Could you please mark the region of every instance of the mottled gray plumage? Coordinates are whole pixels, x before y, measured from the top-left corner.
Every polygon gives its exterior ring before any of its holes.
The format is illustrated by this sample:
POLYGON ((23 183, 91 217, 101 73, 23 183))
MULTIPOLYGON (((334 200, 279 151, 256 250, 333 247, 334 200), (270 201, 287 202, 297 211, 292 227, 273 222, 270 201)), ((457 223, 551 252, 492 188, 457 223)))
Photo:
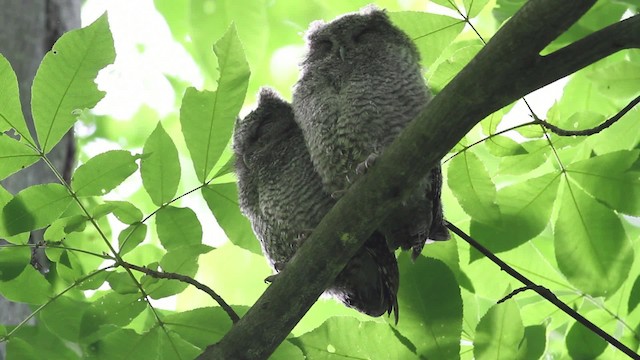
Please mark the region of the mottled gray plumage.
MULTIPOLYGON (((262 89, 258 107, 245 118, 236 122, 233 141, 233 147, 236 158, 236 172, 238 180, 240 208, 250 221, 254 231, 271 266, 277 272, 281 271, 300 245, 336 202, 323 188, 320 178, 314 169, 301 132, 295 121, 291 106, 270 89, 262 89)), ((398 268, 395 256, 388 248, 384 237, 376 232, 349 262, 326 292, 350 307, 373 316, 394 312, 397 321, 398 268)))
MULTIPOLYGON (((348 188, 350 179, 367 164, 392 142, 406 125, 415 118, 430 100, 430 95, 421 74, 418 51, 408 36, 391 23, 386 13, 373 7, 368 7, 357 13, 344 15, 329 23, 314 22, 307 33, 308 53, 301 66, 301 76, 294 89, 293 106, 296 120, 301 128, 315 168, 321 177, 325 188, 329 193, 338 194, 348 188)), ((402 207, 393 210, 380 228, 392 248, 413 249, 413 257, 418 256, 427 239, 444 240, 449 238, 443 219, 440 197, 442 182, 440 166, 437 166, 406 199, 402 207)))

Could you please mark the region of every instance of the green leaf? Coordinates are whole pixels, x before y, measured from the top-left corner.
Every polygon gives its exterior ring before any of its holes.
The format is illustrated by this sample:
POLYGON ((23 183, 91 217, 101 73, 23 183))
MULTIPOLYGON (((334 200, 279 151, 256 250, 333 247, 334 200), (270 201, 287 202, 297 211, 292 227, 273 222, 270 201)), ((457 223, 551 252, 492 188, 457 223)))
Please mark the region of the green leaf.
POLYGON ((428 79, 428 83, 434 90, 438 91, 444 88, 471 60, 484 46, 474 44, 458 49, 442 61, 435 64, 435 68, 430 70, 431 75, 428 79))
MULTIPOLYGON (((0 54, 0 135, 13 128, 15 132, 22 140, 31 145, 35 144, 27 127, 20 103, 18 83, 16 76, 10 64, 6 58, 0 54)), ((6 154, 3 150, 0 153, 6 154)), ((5 163, 3 160, 3 168, 5 163)))
POLYGON ((581 190, 571 184, 567 184, 561 202, 561 206, 554 230, 554 242, 558 267, 571 283, 584 292, 592 296, 610 296, 620 287, 629 274, 634 256, 633 248, 626 235, 619 218, 615 213, 590 197, 581 190))
MULTIPOLYGON (((160 261, 160 266, 163 271, 194 277, 198 269, 198 257, 214 249, 206 245, 198 244, 190 246, 184 246, 166 253, 160 261)), ((163 280, 159 281, 151 281, 150 286, 145 286, 145 289, 152 298, 158 299, 177 294, 183 291, 189 284, 175 280, 163 280)), ((145 279, 149 280, 148 275, 145 279)))
POLYGON ((489 175, 484 165, 472 151, 466 151, 454 158, 449 165, 448 176, 448 184, 462 207, 473 219, 481 222, 490 223, 500 220, 500 212, 498 207, 495 203, 496 193, 496 188, 489 175))
POLYGON ((91 305, 87 302, 75 300, 68 296, 61 296, 47 305, 40 313, 39 319, 47 326, 47 328, 58 336, 69 341, 77 342, 81 338, 80 326, 81 320, 86 309, 91 305))
POLYGON ((61 139, 72 126, 76 120, 78 112, 86 108, 92 108, 104 96, 104 92, 98 90, 94 80, 100 70, 115 60, 115 53, 106 15, 103 15, 92 24, 85 28, 71 31, 62 35, 58 41, 53 45, 53 49, 46 54, 34 78, 32 89, 32 112, 40 145, 44 153, 48 153, 61 139))
POLYGON ((459 288, 453 274, 449 268, 441 262, 432 258, 418 257, 413 264, 407 254, 403 252, 399 257, 399 262, 401 283, 398 296, 400 310, 400 318, 397 329, 415 345, 417 354, 422 357, 432 359, 445 359, 458 358, 460 350, 460 337, 462 329, 462 301, 459 288))
POLYGON ((140 168, 144 188, 156 205, 161 206, 173 199, 177 191, 180 179, 181 171, 177 148, 171 138, 163 128, 159 121, 158 124, 145 143, 140 168))
POLYGON ((53 295, 51 285, 42 275, 38 270, 31 266, 26 266, 21 274, 17 277, 9 281, 4 282, 0 281, 0 294, 8 300, 16 302, 21 302, 29 304, 35 304, 40 305, 50 300, 53 295))
POLYGON ((601 201, 614 210, 633 216, 640 216, 640 172, 630 170, 640 155, 640 150, 628 151, 624 150, 590 158, 586 160, 573 163, 567 166, 567 172, 581 187, 592 196, 601 201))
POLYGON ((135 161, 139 156, 133 156, 130 152, 123 150, 112 150, 98 155, 92 158, 76 170, 71 181, 71 185, 78 196, 98 196, 107 194, 116 187, 137 170, 138 167, 135 161))
POLYGON ((0 158, 0 162, 2 162, 2 166, 0 166, 0 181, 8 176, 33 164, 41 158, 33 149, 22 143, 12 138, 7 134, 0 132, 0 158))
POLYGON ((139 288, 133 281, 129 274, 124 272, 110 272, 107 280, 111 289, 121 294, 135 294, 139 292, 139 288))
POLYGON ((117 219, 125 224, 132 225, 140 222, 143 218, 143 213, 134 205, 126 201, 106 201, 106 202, 95 207, 93 211, 93 217, 96 219, 103 217, 109 213, 113 213, 117 219))
POLYGON ((210 344, 217 342, 228 332, 232 325, 230 318, 220 307, 208 307, 204 308, 199 308, 170 315, 165 318, 167 328, 180 334, 182 338, 203 349, 210 344))
POLYGON ((640 303, 640 276, 638 276, 635 280, 629 296, 627 313, 631 313, 640 303))
POLYGON ((449 0, 433 0, 433 2, 446 7, 456 10, 457 12, 461 12, 471 19, 478 15, 478 14, 484 7, 487 4, 488 0, 462 0, 463 8, 459 8, 458 2, 453 1, 449 0))
POLYGON ((167 333, 160 326, 155 326, 149 331, 139 335, 135 330, 127 329, 121 329, 111 333, 88 345, 86 353, 87 357, 98 360, 125 359, 147 360, 168 359, 195 359, 203 350, 192 345, 181 338, 178 334, 171 332, 167 333))
POLYGON ((525 334, 525 330, 521 320, 519 308, 513 300, 509 300, 491 307, 487 313, 482 317, 476 328, 476 333, 474 341, 474 358, 479 360, 490 359, 515 359, 519 358, 520 347, 525 334))
POLYGON ((64 186, 52 183, 50 184, 34 185, 21 191, 10 201, 6 204, 2 210, 2 221, 0 221, 0 236, 8 235, 12 235, 42 228, 50 224, 60 216, 69 205, 72 199, 67 190, 64 186))
POLYGON ((464 27, 464 23, 461 19, 456 19, 446 16, 422 12, 405 11, 407 12, 392 12, 388 14, 394 24, 402 29, 415 43, 421 55, 421 62, 422 66, 427 67, 434 63, 443 50, 461 33, 464 27))
POLYGON ((416 358, 415 354, 396 337, 394 331, 388 324, 369 321, 364 323, 352 317, 332 317, 327 320, 318 328, 297 338, 289 340, 301 348, 306 358, 313 359, 343 359, 347 358, 362 359, 376 359, 380 358, 393 359, 405 359, 416 358))
POLYGON ((121 256, 129 252, 135 248, 145 239, 147 231, 147 225, 138 223, 129 226, 120 233, 118 237, 120 252, 119 252, 121 256))
POLYGON ((79 356, 61 339, 51 332, 44 326, 23 326, 16 333, 12 335, 10 340, 6 342, 7 346, 6 359, 33 360, 37 360, 42 359, 42 354, 55 354, 56 360, 80 360, 79 356))
POLYGON ((103 336, 127 325, 147 307, 147 303, 141 299, 139 294, 122 295, 114 292, 110 292, 95 300, 88 306, 83 315, 80 322, 80 333, 82 338, 81 342, 92 342, 103 336))
MULTIPOLYGON (((551 173, 521 182, 498 190, 496 201, 500 209, 502 216, 499 220, 491 223, 481 223, 472 218, 470 234, 494 252, 500 252, 512 249, 535 237, 543 231, 549 224, 552 208, 557 195, 557 190, 560 178, 559 174, 551 173)), ((481 255, 473 248, 471 254, 471 260, 477 260, 481 255)))
POLYGON ((238 205, 237 185, 234 183, 228 183, 224 184, 214 184, 206 186, 201 189, 204 198, 209 208, 212 212, 221 228, 223 229, 229 240, 235 244, 256 254, 262 254, 260 245, 253 232, 250 223, 240 212, 238 205))
POLYGON ((588 329, 583 325, 577 322, 574 322, 566 336, 566 343, 568 352, 572 359, 595 359, 604 351, 607 346, 607 342, 592 331, 588 329))
POLYGON ((524 336, 526 343, 526 352, 522 358, 523 360, 532 359, 540 359, 544 354, 545 349, 546 345, 546 329, 544 325, 534 325, 525 327, 524 332, 525 330, 524 336))
POLYGON ((229 141, 235 119, 244 101, 250 72, 244 54, 242 46, 237 36, 235 26, 231 26, 227 32, 215 45, 214 50, 218 58, 220 73, 216 92, 204 91, 200 92, 193 88, 188 88, 183 98, 180 114, 183 135, 192 159, 197 178, 203 183, 216 163, 229 141))
MULTIPOLYGON (((87 220, 88 220, 85 216, 79 215, 74 215, 72 216, 60 218, 54 221, 46 230, 44 234, 44 240, 49 241, 58 242, 63 240, 67 235, 73 232, 81 232, 85 229, 87 220)), ((47 252, 48 251, 53 249, 46 248, 47 252)))
POLYGON ((180 208, 168 206, 163 208, 156 213, 156 224, 158 236, 164 248, 170 251, 179 247, 200 244, 202 240, 202 227, 195 213, 190 208, 180 208))
POLYGON ((9 281, 19 276, 24 270, 26 266, 30 264, 31 258, 31 248, 24 246, 8 246, 0 246, 0 281, 9 281))

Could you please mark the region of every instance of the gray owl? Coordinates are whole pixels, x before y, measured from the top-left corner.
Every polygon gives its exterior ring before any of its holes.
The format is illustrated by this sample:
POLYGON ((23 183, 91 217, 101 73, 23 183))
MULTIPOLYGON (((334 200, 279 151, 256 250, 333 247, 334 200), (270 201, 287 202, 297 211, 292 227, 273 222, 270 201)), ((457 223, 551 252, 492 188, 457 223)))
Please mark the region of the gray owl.
MULTIPOLYGON (((386 13, 370 6, 357 13, 346 14, 329 23, 314 22, 307 33, 308 54, 301 64, 301 77, 295 86, 292 104, 296 120, 301 128, 315 168, 321 177, 326 192, 338 194, 347 189, 355 174, 370 164, 381 151, 392 142, 407 124, 417 116, 430 100, 430 95, 421 74, 419 53, 407 35, 391 23, 386 13)), ((387 237, 390 248, 413 249, 413 258, 418 256, 427 240, 445 240, 450 237, 444 224, 440 194, 442 183, 441 169, 438 164, 421 182, 418 188, 407 197, 401 207, 394 209, 378 229, 387 237)))
MULTIPOLYGON (((233 148, 236 158, 236 173, 238 180, 240 210, 250 221, 268 262, 276 272, 281 271, 302 242, 336 202, 323 188, 320 177, 315 171, 300 129, 296 124, 291 106, 270 89, 261 89, 258 107, 245 118, 236 122, 233 138, 233 148)), ((348 306, 372 316, 379 316, 393 311, 397 322, 397 295, 399 276, 395 254, 388 249, 385 238, 376 232, 347 264, 326 293, 341 301, 348 306)))

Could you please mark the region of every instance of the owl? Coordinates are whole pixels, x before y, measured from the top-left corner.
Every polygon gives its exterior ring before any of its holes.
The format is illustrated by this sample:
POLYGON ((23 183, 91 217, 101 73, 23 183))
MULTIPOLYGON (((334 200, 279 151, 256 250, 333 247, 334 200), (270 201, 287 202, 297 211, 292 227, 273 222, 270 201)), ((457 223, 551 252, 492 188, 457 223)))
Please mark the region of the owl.
MULTIPOLYGON (((422 77, 418 50, 406 34, 393 25, 385 12, 370 6, 357 13, 346 14, 328 23, 314 22, 306 34, 308 52, 301 64, 301 75, 295 86, 292 104, 296 121, 301 129, 315 169, 320 176, 325 190, 334 195, 344 192, 357 174, 367 167, 394 140, 407 124, 417 116, 430 100, 430 94, 422 77)), ((450 237, 444 224, 440 194, 442 183, 441 167, 437 165, 420 183, 417 189, 409 194, 400 207, 392 210, 379 229, 386 237, 391 248, 412 249, 415 260, 427 240, 445 240, 450 237)))
MULTIPOLYGON (((239 205, 242 212, 250 221, 267 260, 276 273, 282 270, 301 244, 336 202, 323 188, 322 181, 314 169, 300 129, 296 124, 291 106, 270 89, 265 88, 260 91, 258 107, 245 118, 237 120, 233 137, 233 148, 236 159, 235 168, 238 181, 239 205)), ((397 321, 398 308, 396 295, 399 281, 398 267, 394 253, 387 247, 385 237, 375 232, 348 263, 325 293, 339 300, 348 306, 372 316, 393 312, 397 321)))

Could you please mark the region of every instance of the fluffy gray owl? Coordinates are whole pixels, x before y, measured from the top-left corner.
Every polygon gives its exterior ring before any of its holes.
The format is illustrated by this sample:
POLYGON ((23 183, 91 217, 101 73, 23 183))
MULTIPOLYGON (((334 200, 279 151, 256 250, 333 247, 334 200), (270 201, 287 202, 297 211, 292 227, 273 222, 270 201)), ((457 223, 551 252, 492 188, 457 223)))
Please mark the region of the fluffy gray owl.
MULTIPOLYGON (((385 12, 370 6, 357 13, 346 14, 329 23, 314 22, 307 33, 308 54, 301 65, 301 77, 295 86, 292 104, 297 122, 301 128, 315 168, 321 177, 325 190, 338 195, 348 187, 355 174, 370 164, 381 151, 392 142, 406 125, 417 116, 431 98, 421 74, 419 52, 406 34, 392 24, 385 12)), ((413 257, 418 256, 427 240, 445 240, 450 237, 444 225, 440 195, 442 182, 440 165, 422 180, 418 189, 410 194, 400 208, 394 209, 378 230, 384 233, 391 248, 413 249, 413 257)))
MULTIPOLYGON (((275 272, 281 271, 303 241, 336 202, 323 189, 321 179, 315 171, 301 132, 295 121, 291 106, 283 100, 271 89, 261 89, 258 107, 245 118, 236 122, 233 139, 239 192, 239 202, 241 210, 250 221, 264 253, 275 272)), ((397 295, 399 276, 395 254, 388 249, 385 238, 376 232, 347 264, 326 293, 341 301, 348 306, 372 316, 379 316, 393 311, 397 322, 397 295)))

